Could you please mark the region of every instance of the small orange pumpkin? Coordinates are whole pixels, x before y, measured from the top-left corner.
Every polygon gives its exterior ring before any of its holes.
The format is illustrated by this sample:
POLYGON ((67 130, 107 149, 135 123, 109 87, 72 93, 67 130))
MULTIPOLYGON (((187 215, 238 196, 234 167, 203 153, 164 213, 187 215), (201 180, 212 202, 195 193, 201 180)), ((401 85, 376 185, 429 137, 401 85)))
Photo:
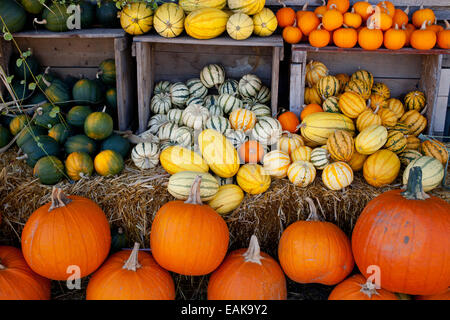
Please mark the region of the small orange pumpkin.
POLYGON ((320 23, 320 19, 318 18, 314 12, 306 11, 305 13, 301 15, 300 19, 298 19, 298 23, 297 21, 298 26, 304 35, 309 36, 310 32, 314 30, 318 27, 320 23))
POLYGON ((435 45, 437 41, 437 37, 435 32, 431 30, 427 30, 426 27, 426 21, 424 21, 420 29, 414 31, 411 35, 411 40, 410 38, 411 46, 414 48, 420 50, 428 50, 432 49, 435 45))
POLYGON ((300 115, 300 119, 303 121, 306 116, 313 113, 319 112, 323 112, 323 110, 321 106, 317 104, 313 103, 310 104, 305 106, 300 115))
POLYGON ((440 31, 437 35, 437 44, 440 48, 445 49, 450 49, 450 25, 448 21, 446 20, 445 19, 446 29, 442 31, 440 31))
POLYGON ((298 126, 300 122, 298 118, 294 113, 290 111, 285 111, 287 112, 284 112, 278 116, 278 120, 280 123, 284 131, 288 131, 292 133, 294 133, 298 131, 298 126))
POLYGON ((241 160, 242 161, 246 163, 256 163, 261 162, 264 156, 265 152, 265 151, 261 144, 257 141, 253 140, 248 140, 250 141, 247 141, 239 147, 238 152, 239 156, 241 160))
POLYGON ((434 13, 433 10, 432 10, 428 8, 424 8, 423 4, 422 4, 419 10, 415 11, 412 16, 412 22, 416 28, 421 28, 425 22, 426 25, 431 25, 435 20, 436 18, 434 13))
POLYGON ((367 22, 367 26, 373 22, 375 30, 376 29, 380 29, 383 31, 385 31, 392 27, 393 20, 392 19, 388 14, 383 12, 379 12, 377 9, 376 12, 368 18, 367 22))
POLYGON ((375 30, 373 22, 367 27, 365 27, 360 30, 358 34, 358 43, 363 49, 368 50, 375 50, 379 48, 380 48, 383 43, 383 33, 380 29, 376 29, 375 30))
POLYGON ((301 18, 303 14, 309 12, 307 9, 308 3, 307 1, 302 8, 302 10, 297 11, 296 14, 297 22, 300 21, 301 18))
POLYGON ((293 44, 299 43, 301 40, 303 35, 302 34, 301 30, 297 27, 292 26, 288 26, 284 28, 282 34, 283 39, 288 43, 293 44))
POLYGON ((394 17, 395 13, 395 7, 392 2, 388 1, 382 1, 377 4, 377 5, 381 10, 382 13, 386 13, 388 15, 392 18, 394 17))
POLYGON ((367 0, 363 1, 361 1, 355 2, 355 3, 352 8, 358 14, 362 17, 363 21, 366 21, 375 11, 374 6, 371 5, 367 0))
POLYGON ((335 30, 341 27, 343 23, 344 20, 343 15, 341 12, 334 8, 336 6, 334 5, 333 5, 329 7, 331 8, 331 9, 324 13, 323 17, 322 18, 322 22, 323 26, 326 30, 331 31, 335 30))
POLYGON ((409 15, 409 5, 404 11, 400 9, 396 8, 395 11, 393 18, 393 25, 397 24, 397 25, 401 27, 408 24, 409 20, 408 13, 409 15))
POLYGON ((276 13, 276 17, 278 22, 278 26, 282 27, 283 28, 289 26, 293 26, 296 20, 296 15, 295 11, 291 8, 287 7, 284 4, 283 8, 280 8, 276 13))
POLYGON ((319 17, 323 17, 324 14, 327 10, 328 12, 327 4, 326 6, 326 1, 324 0, 322 0, 322 5, 317 7, 314 11, 315 14, 319 17))
POLYGON ((384 46, 388 49, 393 50, 397 50, 403 48, 405 44, 406 40, 406 32, 403 30, 398 28, 398 26, 396 23, 395 27, 390 29, 385 32, 384 37, 384 46))
POLYGON ((330 10, 334 8, 343 14, 344 13, 349 10, 350 4, 349 0, 329 0, 327 4, 327 9, 330 10))
POLYGON ((404 24, 401 29, 405 31, 406 38, 405 42, 405 46, 409 46, 410 45, 410 41, 412 33, 416 30, 415 26, 412 24, 408 24, 405 26, 404 24))
POLYGON ((445 29, 444 28, 444 27, 440 25, 436 24, 431 24, 433 25, 429 25, 425 28, 428 30, 431 30, 435 32, 436 34, 445 29))
POLYGON ((322 24, 319 24, 318 28, 315 30, 311 31, 309 35, 308 40, 311 46, 319 48, 324 47, 330 44, 331 36, 329 31, 328 30, 322 29, 322 24))
POLYGON ((357 13, 356 13, 354 8, 352 8, 352 10, 353 11, 344 13, 344 25, 348 26, 349 27, 354 28, 356 29, 360 27, 362 23, 362 17, 357 13))
POLYGON ((358 35, 355 29, 351 28, 340 28, 336 30, 335 30, 333 34, 333 42, 334 42, 336 46, 343 48, 353 48, 356 44, 358 39, 358 35))

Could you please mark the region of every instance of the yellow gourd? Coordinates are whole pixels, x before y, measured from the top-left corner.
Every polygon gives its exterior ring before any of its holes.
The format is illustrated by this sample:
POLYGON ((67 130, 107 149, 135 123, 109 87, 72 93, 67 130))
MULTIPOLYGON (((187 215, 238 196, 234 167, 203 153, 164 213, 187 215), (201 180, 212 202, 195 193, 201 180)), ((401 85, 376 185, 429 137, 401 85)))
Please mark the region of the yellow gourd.
POLYGON ((217 213, 221 214, 225 214, 229 213, 234 210, 239 206, 242 201, 244 197, 244 193, 242 189, 238 186, 233 184, 225 184, 227 185, 220 186, 218 191, 214 197, 207 204, 212 207, 217 213))
POLYGON ((278 25, 278 22, 274 13, 270 9, 266 8, 265 8, 260 12, 258 13, 253 16, 254 30, 254 34, 263 37, 272 35, 273 33, 276 29, 278 25))
POLYGON ((221 10, 213 8, 202 8, 204 9, 199 9, 192 12, 187 16, 184 23, 185 29, 188 35, 194 38, 199 39, 209 39, 214 38, 222 34, 226 29, 226 25, 229 17, 228 14, 221 10))
POLYGON ((230 36, 232 38, 236 40, 244 40, 250 37, 253 32, 254 28, 253 20, 247 15, 243 13, 235 13, 229 18, 226 26, 227 32, 230 36))
POLYGON ((236 177, 237 182, 240 187, 246 192, 250 194, 260 194, 266 191, 270 187, 271 181, 270 175, 265 172, 264 168, 257 164, 244 164, 239 170, 236 177))
POLYGON ((159 35, 168 38, 176 37, 182 33, 184 29, 184 23, 185 15, 183 9, 178 5, 174 3, 164 3, 156 10, 154 18, 154 26, 159 35))
POLYGON ((132 35, 141 35, 146 33, 150 31, 153 25, 153 10, 146 4, 142 2, 137 2, 126 5, 120 13, 120 22, 123 29, 128 33, 132 35))
POLYGON ((163 150, 160 155, 160 160, 161 164, 166 171, 170 174, 174 174, 181 171, 209 172, 209 167, 205 160, 199 155, 193 151, 179 146, 172 146, 163 150))

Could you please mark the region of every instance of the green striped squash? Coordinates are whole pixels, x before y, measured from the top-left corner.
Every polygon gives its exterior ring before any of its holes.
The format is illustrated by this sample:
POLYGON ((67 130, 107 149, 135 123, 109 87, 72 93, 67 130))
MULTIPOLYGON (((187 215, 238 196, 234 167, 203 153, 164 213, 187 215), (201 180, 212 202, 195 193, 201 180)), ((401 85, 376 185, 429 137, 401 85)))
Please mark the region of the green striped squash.
POLYGON ((194 144, 194 131, 193 129, 186 126, 180 126, 176 131, 176 135, 175 133, 176 139, 176 143, 181 146, 187 148, 191 148, 194 144))
POLYGON ((167 114, 169 110, 170 110, 172 106, 171 99, 170 95, 164 93, 160 93, 153 96, 151 100, 150 106, 150 110, 155 114, 167 114))
MULTIPOLYGON (((179 144, 175 141, 168 140, 164 140, 160 142, 159 147, 161 152, 170 147, 175 146, 179 146, 179 144)), ((191 150, 190 147, 184 147, 186 148, 190 150, 191 150)))
POLYGON ((184 83, 180 82, 175 82, 170 88, 170 95, 172 103, 173 104, 177 106, 184 106, 189 98, 189 89, 184 83))
POLYGON ((99 66, 99 71, 96 75, 106 84, 111 85, 115 85, 116 83, 116 73, 115 60, 113 59, 107 59, 103 61, 102 61, 99 66))
POLYGON ((204 105, 207 107, 209 107, 213 105, 218 105, 218 103, 219 95, 209 95, 204 98, 204 105))
POLYGON ((176 132, 178 128, 179 128, 177 124, 169 122, 167 122, 160 127, 158 131, 158 138, 161 140, 168 140, 175 141, 176 139, 176 132))
POLYGON ((282 127, 279 121, 271 117, 259 117, 252 131, 252 137, 264 145, 272 145, 278 142, 278 141, 282 135, 282 127))
POLYGON ((205 129, 212 129, 217 131, 223 134, 229 129, 231 128, 230 122, 225 118, 221 116, 212 116, 206 121, 205 125, 205 129))
POLYGON ((57 3, 53 3, 53 4, 45 8, 43 12, 42 17, 46 29, 50 31, 57 32, 63 32, 68 31, 67 21, 70 15, 67 11, 67 6, 57 3))
POLYGON ((397 131, 403 133, 404 135, 408 135, 409 131, 409 127, 406 125, 400 122, 397 122, 397 124, 389 129, 391 131, 397 131))
POLYGON ((258 102, 262 104, 269 102, 271 98, 271 93, 270 89, 266 86, 262 85, 261 88, 255 98, 257 101, 258 102))
POLYGON ((237 149, 248 140, 248 138, 245 133, 241 130, 239 130, 227 129, 224 135, 233 145, 236 149, 237 149))
POLYGON ((359 70, 354 73, 351 76, 350 80, 361 80, 367 83, 370 91, 371 91, 374 81, 374 79, 372 73, 366 70, 359 70))
POLYGON ((101 140, 105 139, 111 135, 113 131, 113 121, 112 117, 108 114, 104 112, 94 112, 86 117, 84 124, 84 133, 89 137, 95 140, 101 140))
POLYGON ((159 114, 155 114, 157 115, 152 116, 149 121, 148 124, 148 128, 149 128, 148 132, 154 135, 157 135, 159 131, 159 130, 164 124, 168 123, 168 120, 167 115, 159 114))
POLYGON ((41 158, 45 156, 59 156, 61 150, 60 146, 57 141, 47 135, 40 135, 26 141, 21 148, 26 156, 26 162, 29 166, 34 167, 37 161, 41 158))
POLYGON ((345 88, 345 92, 353 92, 358 94, 365 100, 369 99, 371 92, 368 83, 362 80, 354 79, 348 82, 345 88))
POLYGON ((398 154, 398 156, 402 164, 406 166, 412 161, 422 157, 423 156, 419 151, 415 150, 409 150, 407 149, 402 152, 398 154))
POLYGON ((389 131, 387 137, 386 144, 385 142, 384 148, 385 148, 397 154, 398 154, 404 151, 406 147, 407 141, 407 139, 404 134, 399 131, 389 131))
POLYGON ((38 126, 34 125, 31 125, 26 127, 27 128, 19 133, 18 133, 16 141, 17 146, 20 148, 30 139, 31 139, 36 136, 43 135, 47 133, 45 129, 45 128, 38 126))
POLYGON ((426 102, 426 98, 423 92, 419 91, 412 91, 405 95, 404 101, 406 109, 409 110, 415 110, 419 111, 423 108, 425 107, 426 102))
POLYGON ((327 75, 319 80, 316 85, 319 94, 322 98, 324 100, 332 96, 334 96, 338 94, 340 89, 340 84, 339 80, 335 77, 331 75, 327 75))
POLYGON ((218 90, 219 94, 228 94, 234 96, 238 96, 239 94, 239 82, 236 80, 232 79, 228 79, 222 84, 221 84, 218 90))
POLYGON ((337 113, 341 113, 340 109, 339 108, 339 98, 335 97, 337 96, 332 96, 330 97, 329 97, 323 102, 322 107, 323 111, 326 112, 337 113))
POLYGON ((232 95, 227 94, 224 94, 220 95, 217 101, 217 103, 222 109, 224 114, 228 114, 235 110, 243 107, 243 105, 242 101, 238 98, 232 95))
POLYGON ((314 166, 316 169, 323 170, 329 163, 330 165, 330 157, 331 157, 327 149, 325 148, 320 147, 313 149, 311 153, 311 161, 310 161, 314 166))
POLYGON ((210 116, 208 108, 201 106, 203 105, 194 104, 189 105, 184 111, 183 109, 182 120, 184 125, 192 128, 198 130, 203 130, 205 124, 207 120, 210 116))
POLYGON ((199 78, 194 78, 186 81, 186 86, 188 87, 189 91, 190 97, 204 98, 207 96, 208 92, 208 87, 207 89, 199 78))
POLYGON ((270 117, 272 116, 271 112, 271 108, 263 104, 259 104, 259 103, 252 106, 250 110, 254 113, 257 118, 264 117, 270 117))
POLYGON ((115 151, 125 158, 127 156, 130 149, 130 142, 125 138, 117 134, 114 134, 102 141, 102 143, 100 147, 100 151, 107 150, 111 150, 115 151))
POLYGON ((64 148, 67 154, 69 154, 75 152, 83 152, 87 153, 91 156, 95 154, 97 150, 97 146, 95 141, 87 136, 83 135, 79 134, 81 135, 77 135, 69 137, 68 137, 64 145, 64 148))
POLYGON ((189 105, 195 104, 204 105, 204 99, 200 97, 190 97, 186 102, 186 106, 191 106, 189 105))
POLYGON ((72 131, 70 127, 70 126, 67 125, 62 123, 59 123, 54 126, 48 131, 48 135, 56 140, 59 144, 64 144, 67 138, 71 135, 72 131))
POLYGON ((8 129, 0 125, 0 148, 2 148, 8 144, 11 140, 11 135, 8 129))
POLYGON ((62 81, 57 79, 52 82, 50 86, 45 89, 45 94, 51 102, 55 103, 59 103, 64 102, 71 100, 71 93, 69 87, 62 81))
POLYGON ((251 108, 260 103, 254 98, 243 98, 242 100, 243 104, 243 108, 246 109, 251 110, 251 108))
POLYGON ((0 20, 0 30, 4 31, 3 30, 4 24, 6 24, 7 30, 12 33, 19 32, 25 27, 27 15, 23 7, 13 0, 2 0, 0 3, 0 15, 3 19, 3 21, 0 20))
POLYGON ((63 179, 64 175, 64 164, 57 157, 53 156, 45 156, 38 160, 35 165, 33 171, 33 176, 39 178, 40 183, 47 185, 53 185, 59 182, 63 179))
POLYGON ((156 167, 159 163, 159 159, 160 151, 157 144, 153 143, 138 143, 133 149, 131 154, 131 158, 133 162, 138 168, 143 169, 148 169, 156 167))
POLYGON ((246 74, 240 79, 239 84, 239 91, 242 97, 247 98, 256 98, 256 97, 260 90, 262 86, 262 83, 260 79, 256 75, 252 74, 246 74))
POLYGON ((71 108, 67 114, 66 119, 67 123, 72 126, 77 127, 83 127, 86 119, 93 111, 92 110, 89 106, 75 106, 71 108))
POLYGON ((169 94, 170 92, 171 83, 168 81, 160 81, 156 83, 153 91, 154 95, 162 93, 166 93, 169 94))
POLYGON ((225 82, 225 71, 223 67, 217 64, 211 64, 206 66, 201 70, 200 75, 200 79, 203 84, 206 88, 218 87, 225 82))
POLYGON ((208 109, 210 113, 211 116, 223 116, 224 114, 223 109, 218 105, 211 105, 208 109))
POLYGON ((408 184, 409 172, 411 168, 416 166, 421 167, 422 171, 422 180, 423 190, 426 192, 432 190, 440 185, 443 179, 444 175, 444 167, 440 161, 433 157, 423 156, 419 158, 411 161, 405 169, 403 175, 403 184, 406 185, 408 184))
POLYGON ((174 123, 178 125, 182 125, 182 112, 184 112, 180 109, 172 109, 167 112, 167 120, 172 123, 174 123))
POLYGON ((190 193, 191 187, 195 179, 198 175, 202 176, 200 187, 200 196, 202 201, 207 201, 212 199, 217 193, 219 188, 219 184, 215 178, 211 174, 207 173, 203 173, 191 171, 182 171, 172 175, 169 179, 168 188, 168 192, 176 198, 180 200, 184 200, 188 199, 190 193))

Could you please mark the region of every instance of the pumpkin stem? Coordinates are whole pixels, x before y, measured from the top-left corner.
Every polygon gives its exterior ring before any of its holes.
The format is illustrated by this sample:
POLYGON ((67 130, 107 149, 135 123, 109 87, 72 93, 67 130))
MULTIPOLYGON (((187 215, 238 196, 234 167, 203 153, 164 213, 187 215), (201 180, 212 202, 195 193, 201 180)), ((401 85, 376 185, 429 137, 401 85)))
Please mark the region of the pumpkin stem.
POLYGON ((408 182, 407 184, 406 191, 405 191, 400 194, 405 198, 409 200, 424 200, 430 197, 430 196, 426 194, 423 190, 422 181, 422 171, 421 167, 412 167, 410 170, 408 178, 408 182))
POLYGON ((24 160, 28 158, 28 155, 26 154, 23 155, 15 158, 17 159, 15 160, 24 160))
POLYGON ((136 272, 136 270, 142 267, 138 260, 138 255, 140 244, 136 242, 135 243, 133 249, 128 259, 123 266, 122 269, 126 269, 127 270, 136 272))
POLYGON ((329 10, 337 9, 337 5, 335 4, 331 4, 329 8, 329 10))
POLYGON ((444 20, 446 26, 446 30, 450 30, 450 23, 446 20, 444 20))
POLYGON ((365 284, 361 285, 361 290, 359 291, 365 294, 370 298, 373 296, 371 295, 379 295, 379 294, 376 289, 376 285, 369 280, 367 280, 367 282, 365 284))
POLYGON ((306 220, 307 221, 319 221, 321 220, 317 213, 317 209, 312 199, 308 197, 307 197, 304 199, 308 202, 310 209, 310 214, 306 220))
MULTIPOLYGON (((307 0, 302 8, 302 11, 306 11, 308 6, 308 3, 307 0)), ((324 2, 326 1, 324 0, 323 0, 324 2)))
POLYGON ((405 14, 408 15, 409 15, 409 4, 404 11, 405 14))
POLYGON ((46 80, 45 77, 42 77, 42 80, 47 87, 50 87, 51 85, 51 83, 46 80))
POLYGON ((245 262, 250 262, 255 263, 261 265, 261 260, 262 258, 260 254, 260 247, 256 236, 252 234, 250 241, 248 250, 243 254, 245 262))
POLYGON ((373 114, 377 114, 378 110, 379 112, 380 105, 377 105, 375 111, 374 109, 373 114))
POLYGON ((33 23, 34 23, 38 24, 43 25, 47 24, 47 20, 45 19, 44 19, 40 21, 39 22, 38 18, 34 18, 33 23))
POLYGON ((197 175, 191 187, 190 193, 188 198, 185 202, 185 203, 190 204, 202 205, 203 204, 201 199, 200 192, 200 188, 202 177, 201 175, 197 175))
POLYGON ((1 258, 0 261, 0 270, 4 270, 7 268, 1 264, 1 258))
POLYGON ((51 205, 48 211, 50 212, 54 209, 63 207, 69 204, 72 200, 67 197, 62 191, 62 189, 55 187, 52 188, 51 201, 51 205))
POLYGON ((103 73, 103 71, 101 70, 97 72, 96 75, 96 79, 99 79, 100 77, 103 73))
POLYGON ((426 28, 428 20, 425 20, 422 25, 420 29, 421 30, 426 30, 426 28))
POLYGON ((428 104, 427 104, 420 113, 422 115, 424 115, 426 113, 428 106, 428 104))

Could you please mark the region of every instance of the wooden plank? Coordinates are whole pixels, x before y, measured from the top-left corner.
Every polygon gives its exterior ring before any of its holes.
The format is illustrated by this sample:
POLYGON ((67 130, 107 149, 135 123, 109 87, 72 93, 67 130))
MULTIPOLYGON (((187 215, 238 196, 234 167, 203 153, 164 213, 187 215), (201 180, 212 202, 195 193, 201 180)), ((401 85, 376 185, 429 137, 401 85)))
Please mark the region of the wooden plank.
POLYGON ((442 63, 442 55, 431 55, 429 56, 424 56, 422 64, 422 76, 419 87, 425 94, 427 98, 427 102, 428 108, 426 114, 428 121, 428 128, 427 132, 430 134, 434 134, 434 113, 436 112, 437 98, 438 91, 440 79, 440 75, 442 63))
POLYGON ((436 106, 436 107, 433 118, 434 118, 433 122, 434 124, 433 133, 437 134, 437 135, 441 134, 445 131, 446 115, 448 111, 448 107, 447 106, 449 97, 447 96, 439 96, 441 97, 437 97, 436 106))
POLYGON ((408 92, 411 91, 415 90, 419 87, 420 79, 421 78, 413 79, 391 78, 381 78, 375 77, 374 80, 376 82, 381 82, 387 85, 389 88, 391 92, 391 97, 393 97, 398 98, 402 100, 404 95, 408 92))
POLYGON ((273 50, 272 66, 271 85, 271 102, 272 116, 276 116, 278 108, 278 103, 279 81, 279 71, 281 56, 281 48, 277 47, 274 47, 273 50))
POLYGON ((119 130, 124 131, 130 128, 131 121, 134 114, 134 90, 133 86, 134 70, 132 67, 131 54, 131 48, 126 38, 118 38, 114 39, 115 51, 116 79, 117 78, 116 86, 117 90, 117 106, 118 124, 119 130))
POLYGON ((438 91, 438 96, 447 96, 449 95, 450 85, 450 69, 444 69, 444 67, 441 71, 440 83, 438 91))
POLYGON ((84 78, 95 79, 96 74, 98 71, 98 66, 96 67, 52 67, 51 66, 50 71, 56 75, 61 78, 64 78, 69 76, 79 78, 84 78))
POLYGON ((138 108, 139 127, 138 134, 146 130, 150 113, 150 101, 153 90, 154 74, 155 70, 154 65, 153 49, 150 43, 137 42, 136 46, 137 74, 138 108))
POLYGON ((250 47, 228 46, 218 46, 214 45, 208 46, 202 46, 181 44, 163 43, 154 43, 155 52, 165 52, 188 53, 203 54, 226 55, 234 54, 241 55, 249 55, 268 56, 272 57, 272 47, 250 47))
POLYGON ((93 28, 91 29, 74 30, 65 32, 53 32, 46 30, 25 31, 21 32, 15 33, 13 35, 15 39, 24 38, 49 39, 59 39, 76 38, 87 39, 94 38, 92 39, 111 38, 117 38, 126 36, 126 32, 122 29, 93 28))
POLYGON ((305 76, 304 72, 306 63, 306 52, 294 51, 292 53, 290 71, 290 100, 289 98, 290 111, 294 112, 299 117, 303 107, 304 101, 304 82, 305 76))

